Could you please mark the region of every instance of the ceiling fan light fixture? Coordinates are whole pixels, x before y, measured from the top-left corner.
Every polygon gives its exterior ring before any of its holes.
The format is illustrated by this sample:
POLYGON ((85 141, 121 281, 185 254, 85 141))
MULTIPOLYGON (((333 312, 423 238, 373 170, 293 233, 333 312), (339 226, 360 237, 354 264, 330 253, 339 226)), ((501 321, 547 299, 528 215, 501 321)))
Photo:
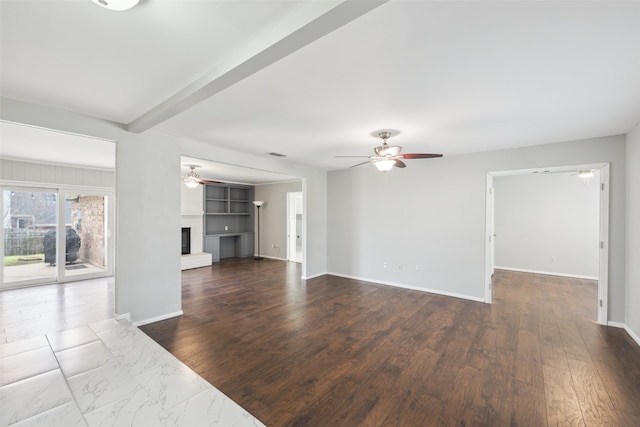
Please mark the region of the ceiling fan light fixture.
POLYGON ((134 7, 139 4, 142 0, 91 0, 95 3, 102 7, 110 10, 119 11, 125 11, 130 9, 134 7))
POLYGON ((394 167, 395 163, 395 160, 389 159, 385 159, 377 161, 373 164, 377 167, 378 170, 382 172, 386 172, 390 170, 394 167))
POLYGON ((190 171, 186 174, 184 179, 183 180, 188 188, 195 188, 202 182, 199 176, 195 171, 196 165, 189 165, 190 171))
POLYGON ((189 188, 193 189, 197 187, 199 184, 199 182, 197 180, 193 179, 186 179, 185 181, 185 185, 189 188))

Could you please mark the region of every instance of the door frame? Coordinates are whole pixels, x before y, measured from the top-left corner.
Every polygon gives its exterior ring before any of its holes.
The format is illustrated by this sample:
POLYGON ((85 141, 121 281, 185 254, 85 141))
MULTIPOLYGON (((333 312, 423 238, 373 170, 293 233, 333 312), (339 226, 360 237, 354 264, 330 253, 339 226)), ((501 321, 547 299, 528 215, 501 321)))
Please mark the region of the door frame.
POLYGON ((598 185, 600 189, 599 206, 599 240, 600 244, 598 281, 597 324, 608 325, 608 283, 609 249, 609 218, 610 200, 609 196, 610 168, 610 163, 596 163, 594 164, 584 164, 555 167, 521 169, 504 171, 493 171, 487 172, 486 177, 485 197, 486 203, 485 234, 485 303, 492 303, 492 275, 495 267, 493 253, 493 223, 495 216, 493 182, 494 177, 510 176, 528 174, 541 169, 552 172, 574 171, 584 169, 598 169, 600 178, 598 185))
MULTIPOLYGON (((287 224, 287 260, 295 262, 302 263, 304 259, 298 259, 296 252, 296 245, 291 243, 297 241, 291 237, 302 233, 302 246, 304 249, 304 233, 298 230, 296 225, 292 228, 291 221, 297 220, 295 212, 296 210, 296 197, 302 197, 302 205, 304 206, 304 195, 302 191, 297 191, 295 192, 286 192, 287 202, 286 218, 287 224)), ((304 216, 304 208, 303 209, 303 218, 304 216)))
MULTIPOLYGON (((65 211, 64 204, 60 202, 66 193, 90 193, 94 195, 101 195, 107 197, 105 236, 107 267, 105 271, 100 273, 80 274, 69 276, 65 275, 65 263, 56 262, 56 274, 54 279, 44 279, 24 280, 8 286, 4 285, 4 266, 0 267, 0 289, 4 290, 23 287, 55 283, 63 283, 94 278, 114 276, 115 272, 115 205, 115 189, 106 187, 100 187, 52 184, 33 182, 0 180, 0 186, 2 190, 11 189, 22 191, 48 191, 56 194, 57 201, 56 230, 65 229, 65 211)), ((64 256, 58 249, 66 246, 65 233, 56 232, 56 260, 59 261, 64 256)), ((4 225, 0 231, 0 239, 4 242, 4 225)), ((4 243, 0 250, 0 256, 4 257, 4 243)), ((4 200, 1 199, 0 205, 4 210, 4 200)))

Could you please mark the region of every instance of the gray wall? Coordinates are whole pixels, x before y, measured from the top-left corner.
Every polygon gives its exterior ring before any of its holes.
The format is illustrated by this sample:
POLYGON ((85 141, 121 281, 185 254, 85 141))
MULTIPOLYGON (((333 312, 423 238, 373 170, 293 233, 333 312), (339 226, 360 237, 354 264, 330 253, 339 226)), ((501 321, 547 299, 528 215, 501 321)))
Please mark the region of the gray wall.
POLYGON ((640 344, 640 123, 627 137, 627 215, 627 246, 626 269, 627 291, 626 299, 627 303, 626 320, 627 329, 633 334, 636 341, 640 344))
POLYGON ((328 186, 328 270, 333 273, 375 281, 402 285, 480 300, 484 300, 485 236, 485 192, 487 172, 606 162, 611 162, 609 281, 609 319, 618 322, 624 322, 625 288, 625 180, 625 136, 615 136, 587 140, 424 160, 409 161, 406 169, 382 174, 373 167, 363 167, 329 173, 328 186))
POLYGON ((495 201, 495 267, 500 268, 592 278, 597 280, 599 268, 599 170, 587 184, 579 177, 570 173, 528 174, 514 176, 494 177, 495 201))
MULTIPOLYGON (((266 202, 260 213, 261 217, 261 254, 264 256, 286 260, 287 256, 287 192, 298 192, 302 191, 302 181, 289 182, 273 184, 259 185, 255 187, 255 200, 262 200, 266 202), (272 248, 275 243, 276 248, 272 248)), ((257 249, 257 235, 255 236, 256 247, 257 249)), ((257 231, 257 223, 254 229, 257 231)))

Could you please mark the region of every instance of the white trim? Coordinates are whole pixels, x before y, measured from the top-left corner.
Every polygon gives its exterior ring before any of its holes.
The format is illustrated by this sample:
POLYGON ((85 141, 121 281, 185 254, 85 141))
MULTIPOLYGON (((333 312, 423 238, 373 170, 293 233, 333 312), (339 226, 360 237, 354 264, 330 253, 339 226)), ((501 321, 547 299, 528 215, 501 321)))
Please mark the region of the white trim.
POLYGON ((597 320, 599 324, 606 325, 608 320, 608 293, 609 257, 609 236, 610 184, 610 165, 607 163, 600 168, 600 180, 599 184, 601 189, 599 197, 599 240, 603 246, 599 250, 599 270, 598 297, 600 302, 598 305, 598 318, 597 320))
POLYGON ((183 311, 182 310, 151 318, 138 321, 133 323, 134 326, 140 326, 156 322, 183 315, 183 311))
POLYGON ((485 214, 485 293, 484 302, 490 304, 492 301, 492 278, 495 268, 493 233, 494 234, 495 203, 493 183, 493 176, 489 173, 487 173, 486 180, 485 201, 486 199, 485 214))
MULTIPOLYGON (((285 259, 287 258, 276 257, 264 255, 260 255, 260 257, 265 258, 277 260, 288 262, 289 260, 285 259)), ((254 257, 258 257, 258 255, 256 254, 254 254, 254 257)), ((291 262, 293 262, 292 260, 291 262)))
POLYGON ((533 270, 514 268, 496 266, 495 269, 527 273, 564 277, 580 279, 595 280, 597 281, 599 279, 598 276, 587 276, 571 274, 560 273, 554 272, 549 272, 533 270))
POLYGON ((614 327, 619 328, 620 328, 624 329, 626 326, 625 324, 620 322, 608 321, 606 326, 614 327))
MULTIPOLYGON (((115 173, 115 167, 111 168, 108 167, 92 166, 68 163, 50 162, 41 160, 35 161, 33 159, 16 157, 8 156, 0 156, 0 160, 5 160, 13 162, 18 162, 31 164, 38 165, 50 166, 54 166, 79 169, 92 170, 115 173)), ((111 140, 106 142, 112 142, 111 140)))
POLYGON ((116 312, 114 316, 116 320, 128 320, 126 321, 130 322, 130 314, 128 311, 127 313, 122 314, 118 314, 116 312))
POLYGON ((320 277, 326 275, 331 274, 327 272, 321 272, 323 273, 314 274, 316 275, 306 276, 307 277, 303 276, 300 278, 303 280, 308 280, 320 277))
POLYGON ((626 325, 624 325, 624 329, 637 344, 640 345, 640 338, 631 328, 626 325))
POLYGON ((365 278, 347 275, 338 273, 329 272, 326 274, 350 279, 368 282, 378 284, 419 291, 435 294, 458 298, 468 300, 476 302, 480 302, 484 303, 486 301, 484 299, 467 295, 460 294, 438 290, 427 288, 408 285, 392 282, 376 280, 365 278))
POLYGON ((54 189, 62 189, 69 192, 90 190, 100 195, 107 195, 106 193, 115 193, 115 186, 111 187, 105 187, 86 185, 68 185, 61 183, 34 182, 28 181, 4 180, 0 178, 0 186, 7 187, 13 187, 28 191, 32 189, 45 189, 49 190, 54 189))
MULTIPOLYGON (((609 216, 610 202, 609 198, 610 190, 610 163, 593 163, 588 164, 565 166, 499 171, 490 171, 487 173, 488 177, 520 175, 531 173, 542 169, 554 172, 562 172, 573 171, 583 169, 600 169, 600 181, 598 185, 604 185, 603 189, 600 193, 599 220, 599 240, 603 246, 599 252, 599 264, 598 289, 598 301, 596 301, 598 313, 597 323, 603 325, 608 325, 608 300, 609 240, 609 216)), ((485 286, 485 294, 490 291, 490 281, 485 286)), ((487 270, 487 262, 485 261, 485 278, 489 273, 487 270)), ((485 218, 485 231, 488 227, 487 222, 490 218, 485 218)), ((558 273, 548 273, 558 276, 558 273)), ((488 256, 485 252, 485 260, 488 256)), ((539 274, 546 274, 539 272, 535 272, 539 274)), ((486 198, 488 201, 488 194, 486 198)))

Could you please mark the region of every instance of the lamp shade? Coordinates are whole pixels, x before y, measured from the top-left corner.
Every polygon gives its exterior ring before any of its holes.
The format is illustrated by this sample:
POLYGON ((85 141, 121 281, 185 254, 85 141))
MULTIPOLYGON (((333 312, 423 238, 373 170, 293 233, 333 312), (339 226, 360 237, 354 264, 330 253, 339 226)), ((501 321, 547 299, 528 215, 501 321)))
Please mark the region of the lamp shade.
POLYGON ((91 0, 95 3, 107 9, 117 11, 125 11, 130 9, 140 3, 140 0, 91 0))
POLYGON ((388 171, 392 169, 395 163, 395 161, 390 159, 385 159, 387 160, 380 160, 374 163, 378 170, 384 172, 388 171))
POLYGON ((192 189, 197 187, 199 184, 199 182, 195 180, 191 180, 187 179, 186 181, 185 179, 185 184, 187 187, 192 189))
POLYGON ((253 201, 253 203, 256 207, 260 207, 264 205, 265 202, 263 201, 253 201))

